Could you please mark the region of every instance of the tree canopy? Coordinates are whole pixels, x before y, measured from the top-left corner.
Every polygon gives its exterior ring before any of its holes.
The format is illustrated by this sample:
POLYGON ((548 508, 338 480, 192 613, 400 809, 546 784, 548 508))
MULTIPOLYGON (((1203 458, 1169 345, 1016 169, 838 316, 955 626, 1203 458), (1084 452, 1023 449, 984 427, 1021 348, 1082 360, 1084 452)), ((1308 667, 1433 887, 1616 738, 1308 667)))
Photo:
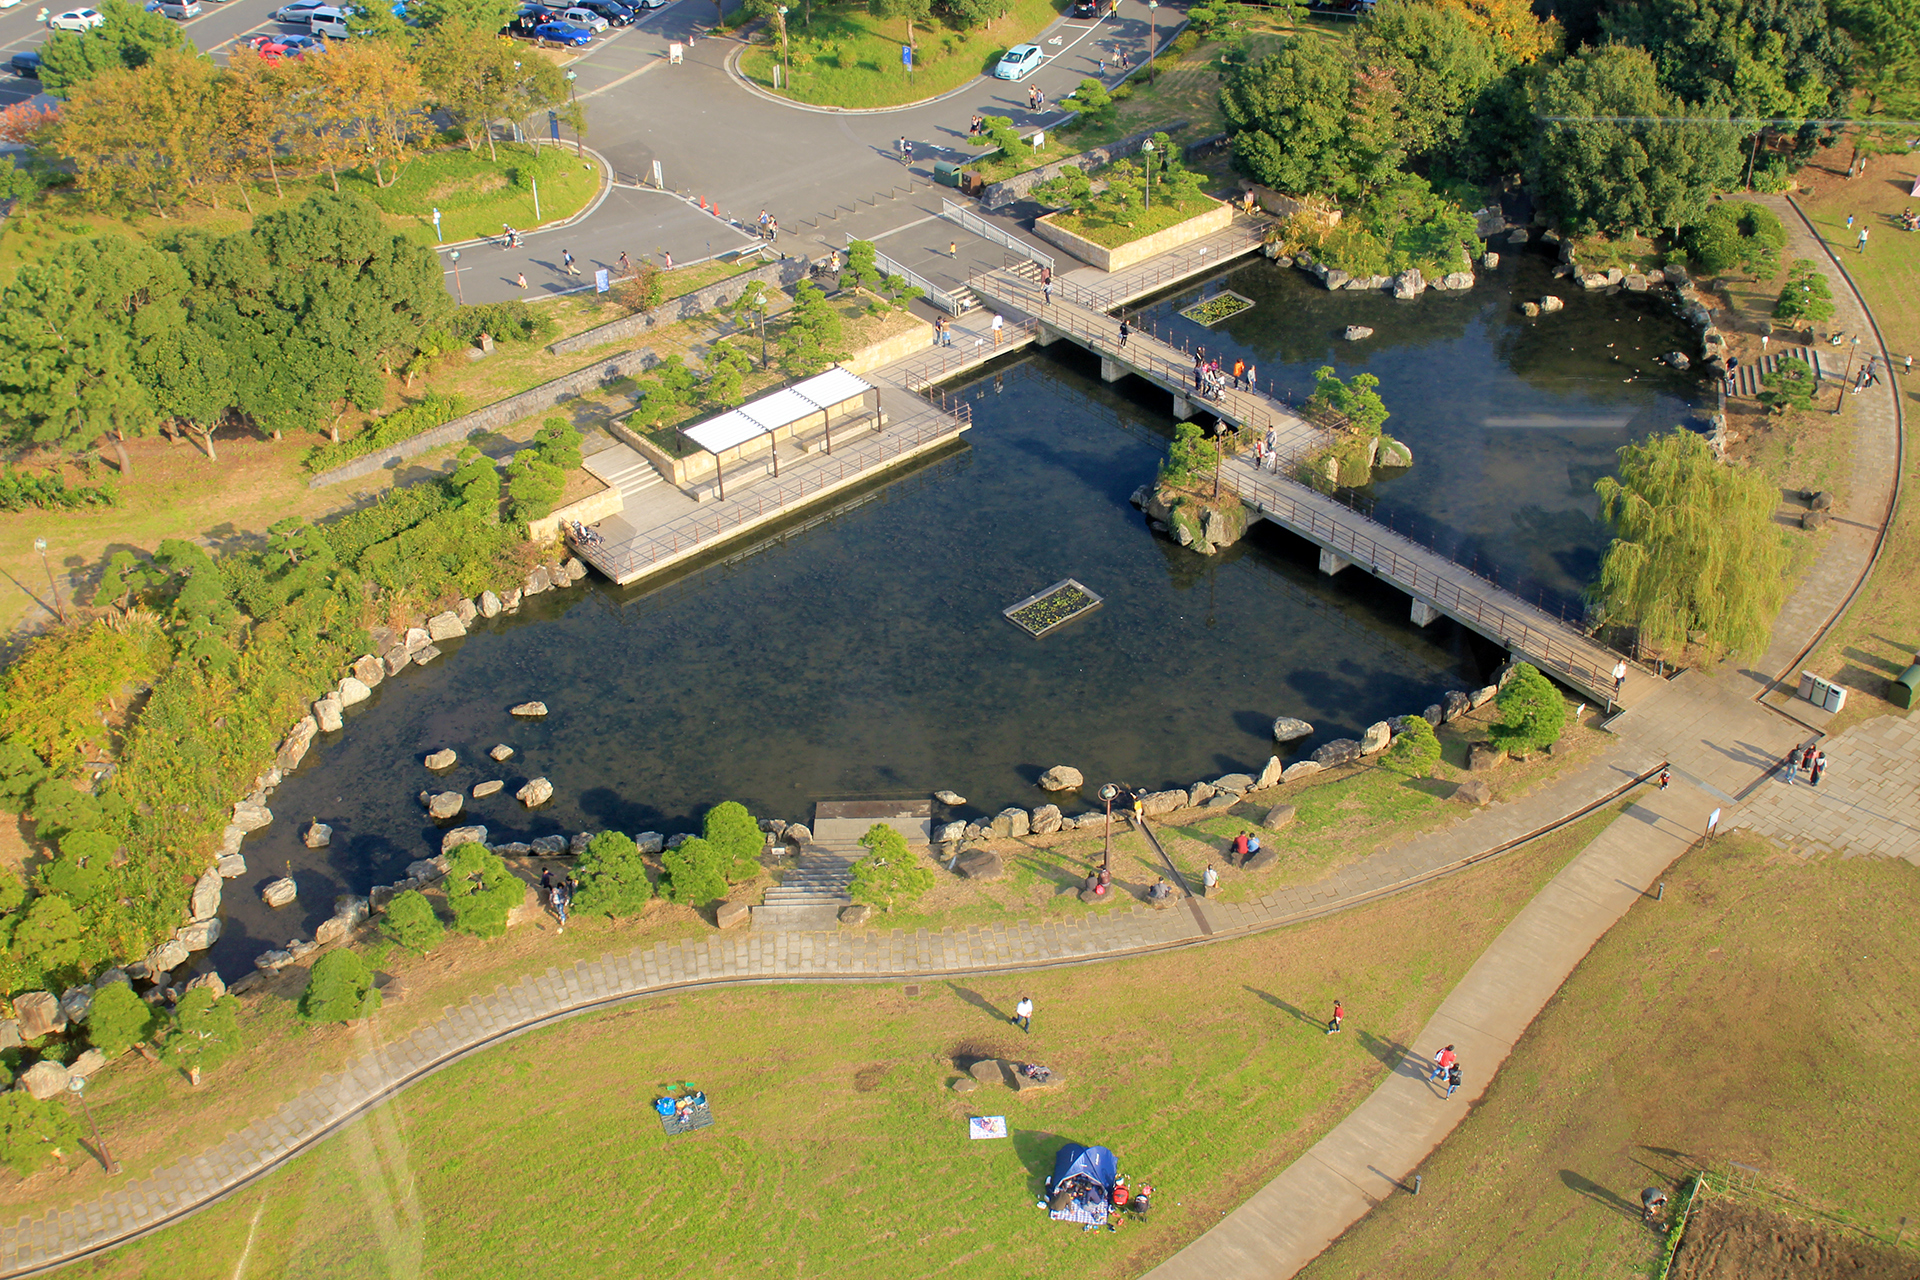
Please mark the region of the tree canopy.
POLYGON ((188 1072, 216 1067, 240 1048, 241 1040, 238 1024, 239 1000, 229 995, 215 996, 211 989, 196 988, 185 993, 174 1010, 173 1026, 162 1047, 162 1058, 170 1064, 188 1072))
POLYGON ((856 901, 879 907, 890 915, 896 904, 908 908, 932 888, 934 881, 933 871, 918 864, 901 833, 885 823, 875 823, 859 842, 869 851, 853 865, 851 895, 856 901))
POLYGON ((1683 238, 1692 259, 1707 271, 1716 274, 1736 270, 1755 277, 1772 277, 1777 272, 1779 251, 1786 245, 1786 232, 1779 219, 1770 209, 1745 201, 1713 201, 1701 219, 1688 227, 1683 238))
POLYGON ((112 983, 101 989, 93 998, 87 1024, 88 1039, 110 1059, 118 1058, 128 1052, 134 1044, 149 1041, 160 1022, 159 1011, 140 997, 126 983, 112 983))
POLYGON ((525 900, 526 885, 506 867, 504 861, 484 845, 472 843, 459 846, 451 855, 446 881, 448 899, 458 930, 478 937, 496 937, 506 933, 509 912, 525 900))
POLYGON ((724 896, 726 891, 725 863, 719 850, 704 838, 691 836, 676 849, 670 847, 662 855, 664 873, 661 889, 669 901, 682 905, 703 906, 724 896))
POLYGON ((1765 475, 1719 464, 1701 435, 1678 429, 1620 449, 1619 475, 1600 478, 1595 487, 1615 534, 1603 558, 1599 579, 1591 594, 1603 622, 1635 628, 1644 651, 1676 654, 1697 634, 1705 653, 1752 657, 1764 650, 1785 595, 1786 552, 1773 518, 1779 492, 1765 475))
POLYGON ((1773 316, 1794 325, 1821 323, 1835 314, 1831 290, 1824 273, 1814 259, 1796 259, 1789 268, 1787 278, 1773 309, 1773 316))
POLYGON ((32 1174, 57 1152, 75 1149, 80 1141, 80 1123, 63 1101, 40 1101, 21 1088, 0 1094, 0 1160, 22 1177, 32 1174))
POLYGON ((1549 746, 1561 736, 1567 720, 1566 702, 1553 683, 1531 664, 1519 661, 1496 697, 1495 704, 1501 719, 1488 728, 1494 744, 1506 751, 1523 754, 1549 746))
POLYGON ((1360 68, 1350 46, 1318 39, 1292 38, 1281 51, 1234 71, 1221 91, 1221 103, 1233 140, 1235 160, 1259 182, 1289 193, 1328 193, 1343 198, 1362 194, 1388 181, 1407 153, 1401 133, 1402 99, 1389 70, 1360 68))
POLYGON ((410 889, 396 895, 388 905, 382 924, 384 933, 397 944, 419 954, 427 954, 444 939, 444 928, 431 902, 417 890, 410 889))
POLYGON ((765 847, 765 838, 757 822, 743 805, 733 801, 725 801, 708 811, 703 820, 703 836, 718 853, 725 876, 729 881, 738 882, 751 879, 761 872, 760 856, 765 847))
POLYGON ((181 25, 159 12, 150 12, 128 0, 99 0, 95 7, 105 21, 82 32, 56 31, 41 47, 40 81, 43 92, 59 96, 106 70, 117 69, 130 71, 145 67, 161 50, 179 50, 199 58, 181 25))
POLYGON ((574 911, 583 915, 630 916, 639 914, 653 897, 653 888, 644 858, 632 838, 618 832, 602 832, 594 836, 576 865, 575 874, 579 887, 572 905, 574 911))
POLYGON ((351 1022, 370 1015, 380 1009, 381 995, 375 988, 372 972, 358 953, 349 948, 340 948, 326 952, 316 961, 310 972, 308 985, 300 999, 299 1008, 303 1017, 312 1022, 351 1022))

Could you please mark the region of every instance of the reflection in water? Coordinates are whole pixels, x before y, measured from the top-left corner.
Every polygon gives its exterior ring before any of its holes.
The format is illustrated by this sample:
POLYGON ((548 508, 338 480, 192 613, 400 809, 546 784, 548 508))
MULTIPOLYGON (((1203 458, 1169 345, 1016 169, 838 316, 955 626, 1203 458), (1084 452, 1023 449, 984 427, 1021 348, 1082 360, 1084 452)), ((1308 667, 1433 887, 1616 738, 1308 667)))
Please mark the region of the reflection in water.
MULTIPOLYGON (((735 797, 760 814, 806 818, 815 799, 958 789, 982 812, 1040 801, 1033 782, 1044 767, 1068 762, 1099 783, 1172 786, 1265 762, 1276 714, 1311 720, 1322 742, 1479 682, 1501 655, 1446 622, 1412 628, 1405 596, 1358 571, 1322 577, 1312 547, 1262 522, 1241 545, 1207 559, 1151 535, 1127 496, 1153 474, 1171 426, 1164 396, 1135 382, 1100 384, 1091 358, 1065 344, 1006 363, 967 386, 976 426, 952 452, 670 580, 623 590, 598 583, 534 598, 517 617, 480 624, 439 662, 388 681, 272 797, 277 822, 245 842, 250 877, 235 884, 214 962, 230 975, 332 914, 333 896, 399 878, 408 862, 437 850, 444 827, 427 818, 416 796, 501 778, 505 791, 469 805, 459 821, 485 823, 496 841, 590 829, 686 831, 714 801, 735 797), (1000 609, 1069 575, 1104 595, 1105 606, 1038 642, 1005 620, 1000 609), (290 869, 301 887, 298 904, 275 914, 259 904, 259 884, 290 869), (511 798, 531 776, 553 781, 555 800, 530 813, 511 798), (308 852, 297 835, 314 818, 334 825, 332 848, 308 852), (456 767, 432 777, 420 759, 443 745, 460 753, 456 767), (513 721, 505 709, 534 698, 553 709, 544 721, 513 721), (504 766, 485 755, 499 741, 517 749, 504 766)), ((1268 377, 1303 394, 1318 363, 1373 370, 1417 465, 1363 493, 1386 517, 1472 548, 1501 571, 1571 594, 1589 574, 1601 543, 1590 487, 1621 442, 1681 417, 1693 384, 1657 371, 1633 384, 1599 376, 1611 359, 1580 355, 1624 320, 1676 344, 1674 323, 1641 300, 1570 297, 1549 336, 1574 348, 1558 358, 1509 314, 1509 295, 1545 293, 1545 267, 1524 261, 1469 297, 1335 297, 1263 262, 1229 276, 1259 306, 1205 341, 1250 352, 1268 377), (1487 420, 1603 415, 1627 419, 1626 427, 1487 426, 1487 420), (1380 331, 1358 348, 1333 336, 1351 320, 1380 331)))

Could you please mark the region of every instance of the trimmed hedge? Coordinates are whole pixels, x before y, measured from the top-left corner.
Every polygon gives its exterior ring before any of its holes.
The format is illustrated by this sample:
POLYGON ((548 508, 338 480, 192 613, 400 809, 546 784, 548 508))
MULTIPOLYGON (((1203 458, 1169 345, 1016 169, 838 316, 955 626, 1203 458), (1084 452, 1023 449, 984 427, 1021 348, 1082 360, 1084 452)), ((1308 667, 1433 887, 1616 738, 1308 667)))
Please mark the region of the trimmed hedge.
POLYGON ((444 424, 463 413, 465 407, 461 397, 429 392, 421 401, 398 410, 370 424, 355 436, 337 443, 330 442, 310 448, 302 463, 310 472, 320 473, 353 459, 393 445, 444 424))

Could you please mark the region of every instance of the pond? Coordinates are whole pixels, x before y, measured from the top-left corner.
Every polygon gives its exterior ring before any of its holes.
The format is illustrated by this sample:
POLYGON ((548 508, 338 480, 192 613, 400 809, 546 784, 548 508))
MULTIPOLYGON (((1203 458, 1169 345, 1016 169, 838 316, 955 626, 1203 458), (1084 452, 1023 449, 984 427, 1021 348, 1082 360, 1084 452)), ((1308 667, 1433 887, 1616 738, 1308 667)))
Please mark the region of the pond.
MULTIPOLYGON (((1266 761, 1274 716, 1308 719, 1318 732, 1282 758, 1484 681, 1504 655, 1448 622, 1413 628, 1405 596, 1359 572, 1321 576, 1313 547, 1263 522, 1225 554, 1202 558, 1152 534, 1127 498, 1152 475, 1171 426, 1165 395, 1134 381, 1102 385, 1093 358, 1062 343, 1049 352, 1013 356, 956 390, 972 400, 974 427, 955 448, 662 581, 620 590, 600 581, 547 595, 444 646, 446 658, 386 682, 271 797, 276 823, 245 841, 249 872, 227 896, 226 931, 211 958, 230 977, 331 914, 334 896, 398 879, 408 862, 437 851, 444 827, 426 816, 418 795, 501 778, 505 791, 468 805, 459 822, 486 823, 495 842, 577 830, 690 831, 713 802, 738 798, 757 814, 809 820, 815 800, 960 791, 978 812, 1041 802, 1033 780, 1049 765, 1069 763, 1099 782, 1172 787, 1266 761), (1070 577, 1103 601, 1037 640, 1001 611, 1070 577), (276 913, 259 903, 259 885, 291 870, 300 901, 276 913), (552 780, 555 799, 530 813, 512 795, 531 776, 552 780), (315 818, 334 826, 330 849, 306 851, 298 835, 315 818), (535 698, 552 709, 544 721, 513 720, 506 709, 535 698), (421 758, 452 746, 460 761, 436 776, 421 758), (497 742, 516 748, 501 766, 485 754, 497 742)), ((1478 294, 1406 302, 1329 296, 1263 261, 1221 280, 1257 303, 1203 340, 1254 354, 1262 375, 1305 390, 1318 363, 1373 370, 1417 465, 1359 497, 1467 541, 1506 573, 1571 596, 1603 544, 1589 487, 1620 443, 1686 413, 1689 383, 1660 375, 1626 383, 1579 353, 1618 326, 1680 342, 1677 324, 1639 300, 1574 298, 1546 335, 1505 317, 1507 283, 1546 269, 1518 262, 1478 294), (1350 318, 1380 330, 1361 350, 1336 336, 1350 318), (1584 416, 1576 425, 1504 425, 1584 416)), ((1177 309, 1201 293, 1192 289, 1155 307, 1177 309)))

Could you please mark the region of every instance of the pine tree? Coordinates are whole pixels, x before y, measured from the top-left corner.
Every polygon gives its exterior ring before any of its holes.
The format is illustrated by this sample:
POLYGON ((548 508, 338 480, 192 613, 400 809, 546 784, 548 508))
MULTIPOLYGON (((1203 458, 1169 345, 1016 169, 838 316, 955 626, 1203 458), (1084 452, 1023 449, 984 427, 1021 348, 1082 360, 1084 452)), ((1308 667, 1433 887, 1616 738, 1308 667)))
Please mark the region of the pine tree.
POLYGON ((370 1015, 380 1008, 381 994, 374 989, 372 973, 360 955, 350 949, 342 948, 325 953, 314 965, 310 973, 308 985, 299 1002, 300 1014, 308 1020, 315 1022, 352 1022, 370 1015))
POLYGON ((193 1084, 198 1085, 201 1071, 214 1068, 238 1050, 240 1043, 238 1024, 239 1002, 235 997, 223 995, 217 998, 209 988, 195 988, 184 995, 175 1009, 173 1027, 162 1047, 162 1060, 187 1072, 193 1084))
POLYGON ((397 944, 411 951, 424 955, 440 944, 444 937, 444 929, 431 902, 417 890, 407 890, 394 898, 388 905, 382 927, 386 935, 397 944))
POLYGON ((1497 746, 1510 753, 1525 754, 1552 744, 1561 736, 1568 718, 1565 703, 1558 689, 1530 663, 1516 663, 1511 675, 1497 696, 1495 704, 1501 715, 1501 721, 1489 727, 1490 735, 1497 746))
POLYGON ((0 1095, 0 1159, 23 1178, 36 1171, 57 1151, 75 1149, 80 1139, 80 1124, 64 1103, 38 1100, 24 1090, 16 1089, 0 1095))
POLYGON ((765 841, 756 821, 745 807, 736 802, 728 801, 716 806, 706 814, 703 824, 703 835, 707 842, 714 846, 725 876, 731 883, 753 879, 761 870, 760 856, 765 846, 765 841))
POLYGON ((933 887, 934 879, 931 871, 917 864, 903 836, 888 824, 875 823, 859 841, 869 852, 854 865, 851 895, 856 901, 879 907, 890 915, 896 904, 909 907, 933 887))
POLYGON ((1431 724, 1422 717, 1409 715, 1404 722, 1404 726, 1382 758, 1382 765, 1413 778, 1425 778, 1441 758, 1441 747, 1431 724))
POLYGON ((717 900, 726 894, 726 884, 720 852, 711 844, 701 837, 692 837, 683 842, 678 849, 667 849, 663 855, 664 874, 662 888, 665 895, 673 903, 698 906, 717 900))
POLYGON ((455 925, 461 932, 481 937, 500 936, 506 932, 509 912, 524 901, 526 885, 507 868, 501 858, 483 845, 472 843, 458 847, 452 855, 446 880, 448 899, 455 918, 455 925))
POLYGON ((148 1041, 158 1026, 159 1016, 155 1009, 123 983, 113 983, 100 990, 93 999, 87 1022, 87 1032, 90 1042, 110 1059, 121 1057, 136 1044, 148 1041))
POLYGON ((619 832, 603 832, 594 836, 576 865, 575 874, 579 887, 572 905, 574 912, 584 915, 632 916, 640 913, 653 896, 653 888, 643 856, 632 839, 619 832))

